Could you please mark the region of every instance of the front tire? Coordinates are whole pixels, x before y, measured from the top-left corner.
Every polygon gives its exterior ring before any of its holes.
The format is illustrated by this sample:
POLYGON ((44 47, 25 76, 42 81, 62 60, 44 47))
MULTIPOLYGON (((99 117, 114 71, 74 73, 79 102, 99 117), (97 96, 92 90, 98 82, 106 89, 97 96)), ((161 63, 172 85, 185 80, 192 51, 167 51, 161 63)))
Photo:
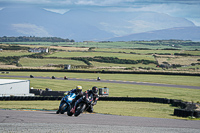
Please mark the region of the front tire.
POLYGON ((67 111, 67 104, 65 103, 61 106, 60 113, 63 114, 67 111))
POLYGON ((71 105, 69 105, 67 112, 68 117, 69 116, 72 116, 73 114, 71 111, 71 105))
POLYGON ((76 117, 80 115, 82 113, 83 113, 86 107, 86 104, 85 103, 82 103, 78 104, 78 106, 76 108, 74 116, 76 116, 76 117))
POLYGON ((60 109, 59 108, 56 112, 56 114, 59 114, 60 113, 60 109))

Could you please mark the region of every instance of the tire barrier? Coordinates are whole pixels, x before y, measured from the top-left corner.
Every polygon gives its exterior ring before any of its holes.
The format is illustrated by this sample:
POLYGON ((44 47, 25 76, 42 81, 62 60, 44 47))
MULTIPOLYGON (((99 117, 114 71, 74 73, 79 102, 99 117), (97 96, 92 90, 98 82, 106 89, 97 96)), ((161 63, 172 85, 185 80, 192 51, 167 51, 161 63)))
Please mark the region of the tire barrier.
POLYGON ((174 114, 175 116, 184 117, 189 117, 190 116, 191 117, 200 118, 200 111, 191 110, 181 109, 174 109, 174 114))
POLYGON ((31 101, 38 100, 60 100, 63 98, 59 96, 11 96, 9 97, 0 97, 0 101, 26 101, 33 100, 31 101))
MULTIPOLYGON (((167 104, 171 104, 171 105, 176 107, 180 107, 180 109, 174 109, 174 114, 175 116, 184 117, 189 117, 189 116, 193 117, 200 118, 200 111, 194 110, 197 109, 200 105, 195 103, 184 102, 180 100, 175 99, 159 98, 153 97, 155 98, 141 97, 101 97, 100 96, 99 101, 125 101, 149 102, 158 103, 167 104)), ((61 100, 63 96, 12 96, 8 97, 0 97, 0 101, 19 101, 36 100, 52 100, 50 101, 57 100, 61 100)))
POLYGON ((170 101, 170 99, 162 98, 157 98, 153 97, 155 98, 151 98, 137 97, 100 97, 99 100, 106 101, 132 101, 145 102, 149 102, 160 103, 167 104, 171 104, 170 101))

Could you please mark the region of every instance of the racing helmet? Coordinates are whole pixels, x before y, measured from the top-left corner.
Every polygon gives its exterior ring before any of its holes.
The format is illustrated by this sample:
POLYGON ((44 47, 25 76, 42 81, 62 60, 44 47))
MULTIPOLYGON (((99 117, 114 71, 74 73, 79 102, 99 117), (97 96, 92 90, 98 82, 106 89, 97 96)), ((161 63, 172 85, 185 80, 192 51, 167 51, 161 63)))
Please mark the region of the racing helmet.
POLYGON ((82 86, 78 85, 77 87, 76 85, 76 92, 78 93, 82 92, 82 86))
POLYGON ((98 88, 95 86, 93 87, 92 88, 92 92, 95 94, 99 93, 98 92, 98 88))

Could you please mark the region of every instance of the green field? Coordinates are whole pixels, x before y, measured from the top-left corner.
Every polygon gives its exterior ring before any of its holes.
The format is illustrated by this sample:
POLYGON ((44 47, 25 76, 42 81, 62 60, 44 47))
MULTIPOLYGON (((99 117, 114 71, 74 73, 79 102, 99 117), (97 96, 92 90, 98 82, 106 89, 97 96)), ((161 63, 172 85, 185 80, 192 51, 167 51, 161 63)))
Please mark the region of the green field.
MULTIPOLYGON (((56 45, 58 46, 52 45, 51 46, 51 42, 44 42, 39 45, 28 45, 32 42, 25 42, 28 44, 26 45, 19 45, 25 47, 40 47, 48 45, 48 48, 50 48, 51 52, 44 55, 40 55, 43 57, 33 57, 25 58, 24 59, 24 55, 30 55, 36 53, 32 53, 22 50, 2 50, 0 53, 0 57, 7 56, 23 56, 21 59, 17 60, 16 59, 9 61, 10 59, 5 60, 1 57, 0 63, 0 67, 6 68, 15 67, 10 64, 18 66, 18 68, 22 67, 34 69, 38 69, 44 67, 47 69, 62 69, 65 67, 59 67, 66 65, 64 64, 70 65, 69 64, 73 66, 72 69, 79 70, 85 70, 94 71, 98 70, 100 71, 104 70, 109 71, 151 71, 185 73, 200 73, 200 60, 199 62, 200 56, 200 52, 196 50, 191 51, 182 49, 171 50, 175 48, 170 48, 169 50, 155 49, 152 47, 160 46, 169 47, 167 41, 158 45, 158 42, 134 42, 108 42, 104 43, 98 42, 66 43, 66 45, 63 45, 63 42, 56 45), (84 57, 91 57, 93 58, 98 56, 118 58, 118 63, 117 61, 109 63, 104 59, 98 62, 92 60, 85 62, 79 58, 79 61, 75 60, 71 60, 63 59, 61 58, 75 58, 80 57, 88 60, 84 57), (154 61, 156 64, 149 64, 145 62, 136 64, 127 64, 120 60, 128 60, 143 61, 141 60, 154 61), (108 45, 112 48, 96 47, 97 46, 92 47, 93 43, 95 45, 108 45), (141 46, 146 45, 148 49, 151 46, 152 49, 143 50, 141 46), (129 48, 123 47, 119 48, 118 46, 133 46, 133 48, 129 48), (184 54, 190 54, 185 56, 179 55, 174 55, 175 53, 184 54), (140 50, 134 45, 141 45, 140 50), (163 68, 163 64, 167 64, 169 65, 163 68), (174 65, 178 65, 178 67, 171 67, 174 65), (158 65, 162 67, 157 67, 156 61, 158 65), (153 45, 148 45, 152 43, 153 45), (86 44, 88 48, 85 47, 86 44), (53 66, 55 68, 50 68, 53 66)), ((4 46, 7 44, 3 44, 4 46)))
POLYGON ((79 65, 83 65, 87 66, 86 65, 84 62, 80 61, 73 60, 61 59, 43 59, 27 58, 21 58, 19 61, 20 64, 25 67, 42 67, 55 65, 64 64, 79 65))
POLYGON ((16 51, 6 50, 2 50, 4 51, 0 51, 0 57, 14 56, 18 56, 29 55, 34 54, 26 51, 16 51))
POLYGON ((138 48, 153 49, 174 49, 191 50, 195 50, 200 48, 199 42, 195 43, 191 41, 172 40, 158 40, 156 41, 139 41, 121 42, 94 42, 90 41, 88 42, 0 42, 3 44, 17 44, 30 45, 34 45, 53 46, 60 46, 79 47, 87 47, 106 48, 119 48, 121 49, 126 48, 130 49, 134 48, 134 49, 138 48))
POLYGON ((54 53, 50 55, 44 56, 47 57, 92 57, 96 56, 109 57, 116 57, 120 59, 124 59, 139 60, 143 59, 148 60, 155 60, 153 56, 151 55, 137 55, 133 54, 119 53, 115 53, 99 52, 58 52, 54 53))

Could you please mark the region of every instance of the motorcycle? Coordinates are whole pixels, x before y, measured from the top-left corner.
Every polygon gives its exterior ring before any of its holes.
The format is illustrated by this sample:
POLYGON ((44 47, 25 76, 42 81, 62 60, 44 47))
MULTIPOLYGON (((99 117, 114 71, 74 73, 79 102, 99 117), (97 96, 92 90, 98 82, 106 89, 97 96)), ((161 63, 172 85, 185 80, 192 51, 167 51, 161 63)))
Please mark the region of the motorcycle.
POLYGON ((92 106, 93 96, 92 94, 90 95, 89 96, 87 92, 84 96, 83 94, 83 97, 82 97, 78 100, 76 105, 75 108, 74 116, 78 117, 76 116, 78 116, 85 111, 91 106, 92 106))
POLYGON ((69 80, 68 79, 65 75, 64 78, 65 80, 69 80))
POLYGON ((97 77, 97 80, 100 81, 101 80, 100 77, 97 77))
POLYGON ((71 93, 62 98, 60 103, 59 108, 56 113, 59 114, 59 113, 63 114, 69 110, 71 106, 72 100, 75 99, 76 95, 75 93, 71 93))

